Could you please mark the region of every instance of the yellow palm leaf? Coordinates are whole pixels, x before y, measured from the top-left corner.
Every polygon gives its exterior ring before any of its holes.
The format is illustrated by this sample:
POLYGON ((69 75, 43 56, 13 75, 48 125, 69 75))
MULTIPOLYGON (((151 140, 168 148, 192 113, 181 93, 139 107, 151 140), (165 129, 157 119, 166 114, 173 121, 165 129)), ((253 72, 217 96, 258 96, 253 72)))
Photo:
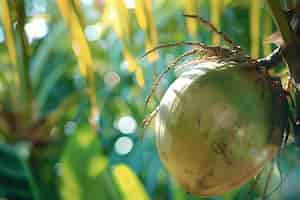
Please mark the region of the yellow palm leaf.
MULTIPOLYGON (((190 14, 197 15, 198 9, 198 5, 199 1, 197 0, 185 0, 184 3, 184 13, 186 14, 190 14)), ((197 30, 198 24, 196 20, 190 18, 186 18, 186 23, 187 29, 190 35, 194 38, 196 38, 197 34, 197 30)))
POLYGON ((111 1, 107 1, 109 12, 109 13, 111 20, 111 24, 113 25, 114 29, 118 35, 120 39, 122 39, 124 42, 129 43, 131 35, 131 30, 129 14, 124 1, 116 0, 109 0, 111 1))
MULTIPOLYGON (((220 17, 222 13, 222 8, 223 0, 211 0, 211 10, 210 8, 211 16, 211 22, 219 31, 221 27, 220 21, 220 17)), ((219 35, 215 34, 213 34, 212 39, 212 43, 215 45, 220 45, 221 41, 221 39, 219 35)))
POLYGON ((144 87, 144 78, 142 72, 141 74, 142 71, 138 63, 130 51, 131 42, 130 44, 131 36, 131 26, 129 13, 127 9, 124 1, 114 0, 109 0, 111 1, 107 1, 107 3, 104 9, 103 19, 101 20, 105 22, 105 23, 109 23, 113 27, 119 38, 123 46, 123 51, 124 59, 127 61, 128 65, 128 70, 136 75, 137 82, 140 87, 144 87))
MULTIPOLYGON (((263 24, 264 24, 263 37, 265 39, 272 34, 272 17, 267 13, 269 12, 265 12, 265 14, 263 24)), ((271 52, 271 44, 264 44, 264 54, 265 56, 270 54, 271 52)))
MULTIPOLYGON (((145 44, 146 50, 149 50, 157 46, 157 33, 156 28, 154 22, 154 18, 152 12, 152 4, 151 0, 145 0, 144 3, 145 7, 145 11, 147 22, 148 26, 147 24, 148 29, 146 30, 145 30, 147 34, 147 38, 145 44)), ((153 62, 157 60, 158 58, 158 52, 154 52, 153 54, 149 54, 147 57, 150 62, 153 62)))
POLYGON ((17 89, 19 86, 19 82, 17 70, 17 61, 15 45, 13 30, 12 26, 12 22, 10 14, 10 8, 9 10, 8 0, 1 0, 0 8, 1 10, 1 17, 4 30, 5 34, 5 39, 8 50, 9 57, 13 67, 13 78, 15 82, 17 89))
POLYGON ((74 10, 76 14, 78 17, 79 21, 82 27, 83 25, 84 27, 83 13, 82 15, 81 8, 81 0, 73 0, 74 10))
POLYGON ((140 87, 143 87, 144 85, 144 77, 141 68, 134 57, 132 55, 127 48, 125 48, 123 54, 124 52, 124 57, 127 62, 128 66, 128 71, 133 72, 135 73, 137 82, 140 87))
MULTIPOLYGON (((145 46, 146 51, 153 48, 158 45, 157 44, 157 33, 154 22, 154 18, 152 12, 152 4, 151 0, 135 0, 136 7, 135 8, 135 12, 137 20, 138 23, 142 30, 146 33, 146 37, 145 46)), ((157 52, 153 52, 153 53, 148 55, 147 57, 150 62, 155 62, 158 58, 158 54, 157 52)))
MULTIPOLYGON (((86 65, 85 68, 89 67, 93 67, 93 63, 91 53, 88 45, 82 28, 80 24, 79 20, 74 11, 71 4, 67 1, 63 1, 57 0, 57 3, 61 12, 61 13, 65 20, 71 33, 72 41, 72 47, 75 54, 78 58, 81 65, 86 65)), ((84 74, 86 77, 86 68, 84 74)))
MULTIPOLYGON (((92 106, 92 111, 97 109, 96 101, 96 97, 95 90, 96 92, 94 77, 94 65, 90 49, 87 41, 84 34, 83 28, 81 25, 80 20, 71 2, 70 1, 56 0, 57 4, 61 14, 63 17, 67 25, 71 35, 72 44, 72 48, 77 58, 79 65, 81 74, 87 79, 87 92, 90 98, 92 106)), ((97 113, 99 112, 91 112, 93 113, 97 113)))
POLYGON ((138 24, 141 28, 142 30, 146 31, 147 29, 147 16, 145 12, 145 1, 141 0, 135 0, 135 12, 138 24))
POLYGON ((144 77, 143 72, 140 67, 138 68, 137 68, 136 72, 135 72, 138 85, 142 87, 144 86, 145 82, 144 81, 144 77))
POLYGON ((259 52, 260 44, 260 24, 261 6, 261 1, 259 0, 253 0, 251 1, 250 14, 250 22, 251 40, 251 56, 254 58, 258 58, 259 56, 260 50, 259 52))

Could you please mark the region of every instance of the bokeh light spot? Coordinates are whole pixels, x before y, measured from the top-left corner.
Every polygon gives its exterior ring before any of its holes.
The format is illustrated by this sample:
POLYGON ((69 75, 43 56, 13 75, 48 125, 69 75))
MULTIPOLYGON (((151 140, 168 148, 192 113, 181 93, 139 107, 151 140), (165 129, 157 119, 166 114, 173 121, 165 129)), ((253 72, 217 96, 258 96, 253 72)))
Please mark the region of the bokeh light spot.
POLYGON ((120 66, 121 70, 127 72, 129 69, 129 63, 128 62, 124 60, 121 64, 120 66))
POLYGON ((67 135, 72 135, 70 134, 74 133, 75 130, 77 125, 74 121, 68 121, 64 126, 64 133, 67 135))
POLYGON ((4 37, 4 32, 2 27, 0 25, 0 43, 4 42, 5 38, 4 37))
POLYGON ((137 123, 135 119, 131 116, 123 116, 125 117, 121 117, 118 122, 118 128, 122 133, 127 134, 131 134, 135 132, 137 127, 137 123))
POLYGON ((112 89, 117 86, 120 82, 120 76, 115 72, 107 72, 104 76, 104 82, 106 86, 110 89, 112 89))
POLYGON ((133 142, 129 137, 123 136, 124 137, 120 137, 116 142, 114 147, 116 152, 121 155, 125 155, 129 153, 132 150, 133 146, 133 142))
POLYGON ((129 9, 134 9, 135 7, 135 1, 133 0, 125 0, 126 7, 129 9))
POLYGON ((48 26, 46 21, 45 18, 41 17, 33 17, 25 26, 25 31, 27 35, 29 42, 32 42, 33 40, 40 39, 44 37, 45 37, 48 32, 48 26))
POLYGON ((86 5, 84 6, 89 6, 93 5, 93 0, 81 0, 82 4, 86 5))
POLYGON ((85 29, 85 34, 87 38, 87 40, 92 41, 96 41, 100 38, 102 31, 102 26, 100 24, 97 24, 93 25, 88 25, 85 29))

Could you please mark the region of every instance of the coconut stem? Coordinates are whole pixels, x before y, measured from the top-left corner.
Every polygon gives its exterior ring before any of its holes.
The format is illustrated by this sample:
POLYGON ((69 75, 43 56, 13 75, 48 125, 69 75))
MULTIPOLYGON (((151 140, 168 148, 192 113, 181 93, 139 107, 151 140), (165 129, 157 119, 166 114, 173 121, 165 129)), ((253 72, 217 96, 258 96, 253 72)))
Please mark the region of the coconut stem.
POLYGON ((291 29, 290 29, 288 20, 287 19, 284 12, 281 7, 280 2, 279 0, 267 0, 268 2, 269 7, 271 11, 277 27, 281 33, 282 36, 285 43, 288 44, 292 44, 295 40, 295 36, 291 29))
MULTIPOLYGON (((282 54, 288 66, 289 70, 290 71, 292 80, 295 84, 296 89, 297 107, 297 117, 296 122, 300 127, 300 123, 297 123, 298 122, 300 122, 300 41, 296 34, 291 28, 283 10, 281 8, 280 1, 278 0, 267 0, 269 7, 271 11, 277 27, 281 33, 283 41, 284 41, 284 45, 282 48, 282 54)), ((299 6, 299 4, 296 8, 296 11, 298 17, 300 12, 299 6)), ((296 133, 294 134, 299 135, 300 133, 296 133)))
MULTIPOLYGON (((287 63, 293 79, 295 80, 296 84, 300 84, 300 45, 299 38, 297 38, 297 36, 290 27, 286 16, 284 12, 281 8, 280 1, 268 0, 267 0, 268 2, 269 7, 271 11, 276 24, 282 36, 282 38, 284 42, 283 52, 282 52, 286 62, 287 63)), ((299 86, 298 91, 300 88, 299 86)))

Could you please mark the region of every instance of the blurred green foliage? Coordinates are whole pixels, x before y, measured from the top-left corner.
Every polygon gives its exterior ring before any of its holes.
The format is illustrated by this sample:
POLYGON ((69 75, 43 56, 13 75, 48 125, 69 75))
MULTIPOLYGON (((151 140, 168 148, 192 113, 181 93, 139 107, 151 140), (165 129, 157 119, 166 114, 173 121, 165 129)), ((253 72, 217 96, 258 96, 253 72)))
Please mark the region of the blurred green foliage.
MULTIPOLYGON (((225 0, 214 1, 204 0, 199 1, 185 0, 176 1, 166 0, 121 0, 72 0, 68 1, 58 0, 0 0, 1 27, 0 32, 0 199, 82 199, 86 200, 95 199, 111 200, 116 199, 137 200, 150 199, 163 200, 167 199, 182 200, 219 199, 229 200, 236 199, 254 199, 259 197, 259 187, 252 188, 250 183, 237 190, 224 195, 224 197, 206 198, 194 197, 184 192, 167 173, 160 162, 155 147, 152 128, 147 129, 144 143, 140 137, 142 130, 141 124, 143 119, 158 103, 158 97, 154 97, 148 108, 144 107, 145 98, 149 92, 155 76, 165 68, 166 64, 185 51, 188 47, 179 47, 160 50, 158 54, 140 60, 144 52, 160 43, 164 43, 188 40, 195 40, 207 43, 219 43, 219 39, 213 39, 212 34, 206 27, 194 21, 187 21, 183 16, 183 12, 191 12, 212 20, 218 27, 250 54, 262 56, 270 52, 270 45, 266 45, 263 41, 272 31, 271 17, 263 1, 247 1, 225 0)), ((276 190, 271 198, 277 199, 278 194, 287 199, 297 199, 299 195, 299 187, 294 184, 299 176, 299 149, 290 146, 281 158, 283 179, 282 191, 276 190)), ((172 73, 166 76, 155 94, 160 97, 174 77, 172 73)), ((278 173, 274 170, 275 181, 273 185, 279 184, 278 173)))

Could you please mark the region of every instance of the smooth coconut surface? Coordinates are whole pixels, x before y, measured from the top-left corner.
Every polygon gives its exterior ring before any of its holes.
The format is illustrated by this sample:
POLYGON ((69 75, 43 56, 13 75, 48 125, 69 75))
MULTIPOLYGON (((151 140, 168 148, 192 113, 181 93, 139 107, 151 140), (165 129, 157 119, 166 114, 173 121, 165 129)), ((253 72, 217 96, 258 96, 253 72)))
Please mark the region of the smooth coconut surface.
POLYGON ((156 117, 156 141, 161 159, 169 172, 184 189, 188 192, 202 196, 215 196, 231 190, 243 184, 256 175, 277 152, 280 141, 281 131, 279 127, 273 127, 274 118, 273 97, 269 82, 261 76, 254 70, 244 70, 236 64, 223 64, 207 61, 193 66, 187 72, 182 74, 168 89, 163 97, 159 106, 159 111, 156 117))

